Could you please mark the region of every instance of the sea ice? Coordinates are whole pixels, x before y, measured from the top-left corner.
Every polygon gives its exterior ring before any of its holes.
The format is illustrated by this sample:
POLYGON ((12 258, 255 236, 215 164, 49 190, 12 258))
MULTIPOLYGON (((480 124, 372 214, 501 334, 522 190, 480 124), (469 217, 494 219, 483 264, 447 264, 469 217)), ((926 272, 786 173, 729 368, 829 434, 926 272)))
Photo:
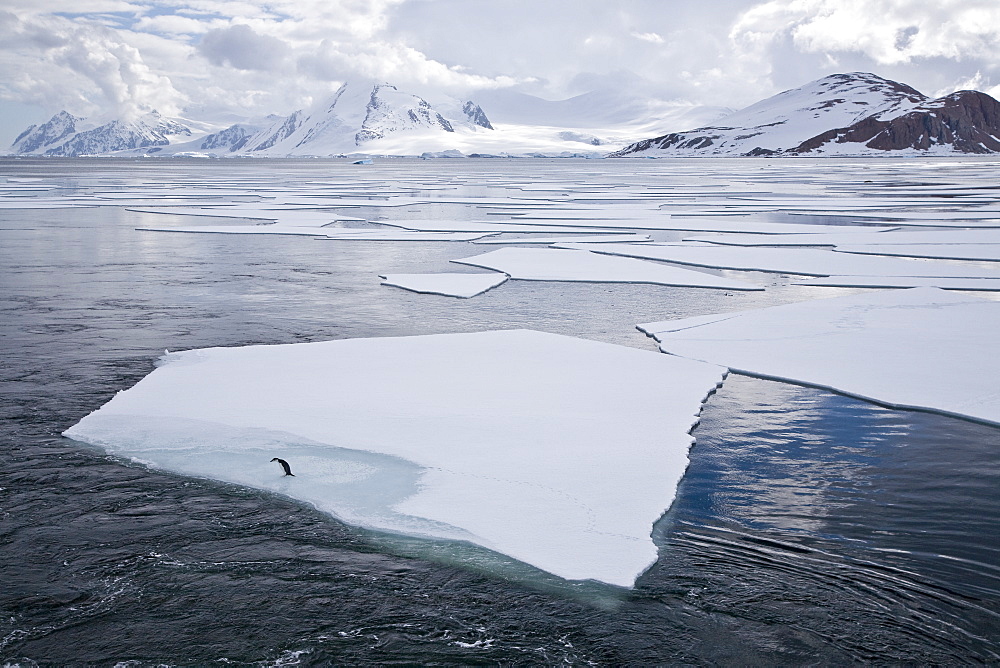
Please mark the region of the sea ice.
POLYGON ((619 229, 638 229, 682 231, 729 232, 756 234, 812 234, 841 231, 848 229, 858 232, 878 232, 890 230, 895 227, 855 227, 785 223, 776 223, 746 219, 744 215, 704 217, 689 217, 694 215, 686 212, 680 216, 668 214, 655 210, 638 213, 616 213, 612 207, 604 211, 578 212, 559 212, 546 215, 515 215, 509 222, 542 226, 559 224, 583 228, 600 227, 619 229))
POLYGON ((792 282, 796 285, 823 287, 876 288, 899 288, 932 287, 951 290, 987 291, 1000 291, 1000 278, 946 278, 891 276, 830 276, 792 282))
POLYGON ((141 227, 135 229, 142 231, 224 234, 308 236, 321 240, 379 241, 474 241, 490 235, 490 233, 442 233, 360 228, 301 227, 273 224, 271 225, 245 225, 178 227, 141 227))
POLYGON ((451 232, 524 233, 537 233, 542 234, 565 233, 579 234, 584 231, 590 234, 622 234, 616 230, 606 231, 586 229, 582 230, 578 227, 570 225, 566 226, 538 226, 518 224, 503 220, 493 221, 482 221, 407 219, 381 220, 370 221, 376 224, 416 231, 451 232))
POLYGON ((639 329, 658 340, 663 352, 727 366, 736 371, 827 388, 896 407, 925 409, 1000 424, 1000 396, 996 380, 1000 372, 1000 356, 994 354, 1000 322, 1000 303, 929 288, 915 288, 808 301, 762 309, 638 325, 639 329))
POLYGON ((639 243, 651 241, 651 236, 640 234, 605 234, 598 236, 562 237, 497 238, 474 241, 475 244, 495 245, 510 244, 541 244, 548 245, 560 243, 639 243))
POLYGON ((440 295, 461 298, 470 298, 483 293, 506 282, 509 277, 502 273, 477 274, 465 273, 431 273, 427 274, 387 274, 379 277, 383 279, 382 284, 392 286, 419 293, 440 295))
POLYGON ((921 258, 962 260, 973 261, 1000 261, 1000 244, 867 244, 865 245, 837 245, 834 249, 838 252, 868 255, 879 255, 921 258))
POLYGON ((569 248, 628 257, 650 259, 700 266, 815 276, 848 275, 1000 278, 1000 272, 972 265, 964 266, 944 262, 840 253, 830 250, 810 248, 781 248, 726 246, 710 244, 699 245, 687 244, 558 244, 558 248, 569 248))
POLYGON ((808 235, 792 234, 772 235, 764 236, 756 234, 735 234, 701 235, 685 237, 685 242, 706 242, 724 245, 755 246, 827 246, 887 244, 1000 244, 1000 230, 991 229, 924 231, 887 231, 874 235, 856 230, 869 228, 841 228, 848 231, 808 235))
POLYGON ((153 372, 66 431, 65 435, 157 468, 270 490, 301 500, 357 525, 413 535, 469 541, 570 580, 590 579, 627 587, 658 557, 650 528, 672 502, 693 439, 689 433, 708 394, 723 380, 723 367, 600 342, 524 330, 463 334, 341 340, 317 343, 194 350, 166 355, 153 372), (287 459, 295 476, 286 478, 271 457, 287 459))
POLYGON ((763 290, 764 288, 746 282, 705 273, 628 258, 605 256, 585 251, 548 248, 504 248, 473 257, 451 260, 457 263, 486 268, 506 273, 514 279, 544 281, 569 281, 635 283, 646 283, 675 286, 714 288, 732 290, 763 290))

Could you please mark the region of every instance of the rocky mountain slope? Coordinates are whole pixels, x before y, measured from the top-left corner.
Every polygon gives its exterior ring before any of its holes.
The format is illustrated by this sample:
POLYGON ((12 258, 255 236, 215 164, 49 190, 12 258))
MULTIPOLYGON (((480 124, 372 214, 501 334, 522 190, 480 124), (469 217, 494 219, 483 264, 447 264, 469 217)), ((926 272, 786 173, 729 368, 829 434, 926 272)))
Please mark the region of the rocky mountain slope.
POLYGON ((684 132, 670 133, 635 143, 611 155, 617 156, 645 156, 827 155, 869 155, 901 150, 941 153, 987 153, 1000 151, 1000 105, 990 96, 974 91, 962 91, 934 100, 908 86, 868 73, 848 73, 828 76, 795 89, 785 91, 727 116, 710 126, 684 132))

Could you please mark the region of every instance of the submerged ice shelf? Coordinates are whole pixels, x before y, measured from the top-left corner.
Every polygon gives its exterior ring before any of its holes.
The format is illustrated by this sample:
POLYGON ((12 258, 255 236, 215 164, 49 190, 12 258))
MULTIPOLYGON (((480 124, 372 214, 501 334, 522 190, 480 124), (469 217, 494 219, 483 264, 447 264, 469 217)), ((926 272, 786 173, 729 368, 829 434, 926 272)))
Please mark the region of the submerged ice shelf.
POLYGON ((656 339, 665 353, 727 366, 732 370, 826 388, 900 408, 920 408, 1000 425, 1000 397, 996 380, 1000 372, 1000 360, 995 353, 996 333, 1000 327, 1000 302, 949 293, 933 287, 920 287, 789 304, 751 311, 720 314, 638 325, 639 329, 656 339))
POLYGON ((166 355, 152 373, 65 432, 67 436, 158 468, 270 490, 298 499, 360 526, 440 539, 466 540, 565 578, 629 586, 657 557, 651 526, 670 505, 688 461, 690 431, 708 394, 721 382, 725 371, 721 366, 603 343, 523 329, 465 334, 341 340, 316 343, 194 350, 166 355), (290 462, 296 477, 284 477, 272 457, 290 462))

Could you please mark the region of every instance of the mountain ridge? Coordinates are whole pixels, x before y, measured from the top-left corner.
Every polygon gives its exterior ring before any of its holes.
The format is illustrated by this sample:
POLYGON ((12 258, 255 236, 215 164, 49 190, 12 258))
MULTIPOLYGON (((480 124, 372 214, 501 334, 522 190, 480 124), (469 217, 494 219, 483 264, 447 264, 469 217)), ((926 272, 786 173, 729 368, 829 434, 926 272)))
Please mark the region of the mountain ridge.
POLYGON ((984 93, 973 91, 960 91, 934 100, 909 86, 868 73, 856 72, 827 76, 794 89, 784 91, 726 116, 713 125, 686 131, 669 133, 636 142, 610 155, 616 157, 831 155, 877 155, 892 151, 916 151, 942 153, 1000 153, 1000 103, 984 93))
POLYGON ((498 118, 471 100, 448 98, 432 102, 385 82, 345 82, 328 98, 284 116, 274 115, 222 126, 164 117, 154 111, 133 120, 118 119, 96 127, 63 110, 44 123, 30 126, 16 138, 10 149, 14 155, 70 156, 99 155, 237 157, 320 157, 354 155, 584 157, 626 157, 883 155, 901 151, 916 154, 971 154, 1000 152, 1000 103, 985 93, 961 90, 934 100, 909 86, 868 72, 834 74, 777 94, 736 111, 653 99, 627 87, 591 92, 565 100, 549 101, 509 90, 482 94, 500 110, 498 118), (666 124, 706 122, 693 129, 634 140, 666 124))

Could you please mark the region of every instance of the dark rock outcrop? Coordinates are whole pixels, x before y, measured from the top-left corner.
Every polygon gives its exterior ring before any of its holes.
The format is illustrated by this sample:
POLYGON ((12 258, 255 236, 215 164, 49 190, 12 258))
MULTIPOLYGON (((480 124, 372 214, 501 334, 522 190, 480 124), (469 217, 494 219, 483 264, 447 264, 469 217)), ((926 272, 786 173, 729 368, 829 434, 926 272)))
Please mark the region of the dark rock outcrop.
POLYGON ((472 124, 488 129, 494 129, 485 113, 479 105, 471 101, 466 101, 463 106, 462 111, 472 124))
POLYGON ((951 145, 955 150, 966 153, 989 153, 1000 152, 1000 103, 989 95, 976 91, 960 91, 924 104, 904 114, 885 120, 870 116, 848 127, 833 129, 803 142, 788 153, 801 154, 810 153, 831 143, 860 143, 869 148, 885 151, 905 149, 927 150, 934 146, 951 145))

